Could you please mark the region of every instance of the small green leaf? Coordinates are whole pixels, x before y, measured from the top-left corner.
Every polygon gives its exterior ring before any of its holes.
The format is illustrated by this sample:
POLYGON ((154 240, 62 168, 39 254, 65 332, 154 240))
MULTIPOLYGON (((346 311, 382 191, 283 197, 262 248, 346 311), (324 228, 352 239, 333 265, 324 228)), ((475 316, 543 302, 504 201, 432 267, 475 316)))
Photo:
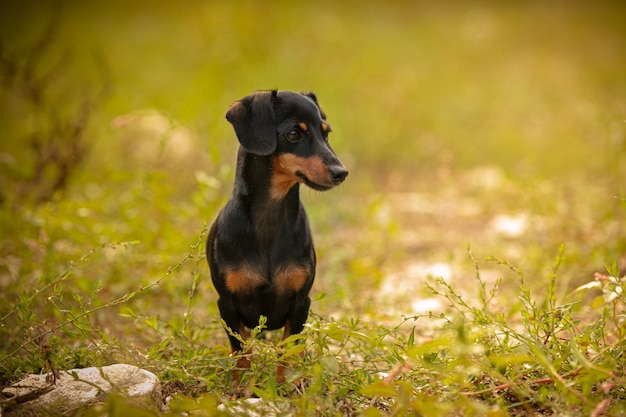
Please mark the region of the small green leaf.
POLYGON ((157 330, 158 326, 158 321, 156 317, 152 316, 145 319, 145 323, 152 328, 156 330, 157 330))
POLYGON ((128 306, 126 305, 122 305, 119 310, 119 315, 123 317, 134 318, 136 318, 137 317, 133 310, 128 306))
POLYGON ((207 415, 214 415, 215 411, 218 406, 218 400, 215 396, 211 395, 206 395, 198 398, 198 403, 199 409, 210 413, 207 415))
POLYGON ((415 346, 414 339, 415 327, 414 325, 409 336, 407 343, 408 348, 411 348, 415 346))
POLYGON ((327 372, 334 375, 338 373, 339 371, 339 365, 337 360, 335 356, 332 356, 328 355, 330 356, 325 356, 320 359, 320 363, 323 369, 327 372))
POLYGON ((281 346, 282 346, 299 341, 300 340, 306 339, 306 337, 304 334, 300 333, 301 334, 295 334, 291 335, 287 338, 282 340, 276 345, 281 346))
POLYGON ((365 387, 360 390, 360 393, 366 396, 371 397, 377 396, 388 397, 392 397, 396 395, 396 391, 394 387, 381 381, 377 381, 365 387))
POLYGON ((283 355, 283 357, 287 357, 297 355, 306 350, 306 345, 302 344, 297 344, 286 350, 286 351, 283 355))
POLYGON ((175 396, 169 403, 168 405, 171 411, 186 412, 193 411, 198 409, 198 403, 192 399, 178 396, 175 396))

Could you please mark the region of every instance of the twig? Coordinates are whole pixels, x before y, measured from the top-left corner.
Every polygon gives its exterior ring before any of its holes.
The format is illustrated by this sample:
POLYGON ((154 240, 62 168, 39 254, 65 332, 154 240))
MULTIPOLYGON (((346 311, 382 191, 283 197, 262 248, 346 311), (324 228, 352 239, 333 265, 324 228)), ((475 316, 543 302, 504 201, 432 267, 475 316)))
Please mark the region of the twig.
MULTIPOLYGON (((40 397, 53 390, 56 387, 52 384, 45 387, 31 391, 26 394, 12 397, 6 399, 0 400, 0 410, 4 410, 7 411, 13 407, 20 404, 34 400, 40 397)), ((0 415, 2 414, 0 411, 0 415)))

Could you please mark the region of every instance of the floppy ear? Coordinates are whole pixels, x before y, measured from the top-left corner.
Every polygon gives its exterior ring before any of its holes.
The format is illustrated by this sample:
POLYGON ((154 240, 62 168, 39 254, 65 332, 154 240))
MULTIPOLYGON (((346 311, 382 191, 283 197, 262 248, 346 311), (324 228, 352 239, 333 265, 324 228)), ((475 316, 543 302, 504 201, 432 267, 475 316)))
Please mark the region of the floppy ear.
POLYGON ((259 155, 269 155, 273 153, 276 147, 276 129, 274 115, 274 104, 278 99, 276 90, 269 92, 258 92, 243 98, 237 101, 231 105, 226 114, 226 118, 233 126, 238 139, 240 143, 246 151, 259 155))
POLYGON ((312 92, 302 93, 309 98, 315 103, 318 108, 320 112, 320 114, 323 120, 326 120, 326 115, 324 111, 321 108, 318 102, 316 94, 312 92))

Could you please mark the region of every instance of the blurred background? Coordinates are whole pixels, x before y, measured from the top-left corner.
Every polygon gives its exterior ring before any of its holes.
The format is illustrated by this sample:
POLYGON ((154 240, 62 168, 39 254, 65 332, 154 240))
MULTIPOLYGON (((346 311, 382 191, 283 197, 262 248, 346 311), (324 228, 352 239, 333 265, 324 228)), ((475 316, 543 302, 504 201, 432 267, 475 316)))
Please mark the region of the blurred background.
POLYGON ((177 176, 193 181, 187 170, 200 169, 215 176, 222 165, 231 164, 236 143, 223 115, 231 102, 257 89, 315 90, 334 125, 333 144, 353 170, 352 185, 365 183, 376 189, 397 181, 420 187, 438 169, 496 165, 515 178, 614 174, 624 149, 626 31, 622 19, 626 7, 620 2, 446 2, 422 1, 360 2, 222 1, 148 2, 97 1, 91 2, 30 1, 2 3, 2 170, 23 178, 33 176, 28 138, 55 128, 50 124, 81 124, 82 170, 135 169, 139 161, 155 169, 163 163, 181 171, 177 176), (153 162, 154 153, 163 155, 163 161, 153 162))
MULTIPOLYGON (((256 90, 276 88, 315 92, 333 127, 330 142, 351 173, 345 184, 329 193, 302 192, 313 224, 320 261, 314 309, 321 312, 373 310, 382 296, 410 297, 405 303, 387 302, 383 305, 411 312, 439 308, 438 304, 421 305, 424 278, 435 276, 461 281, 474 274, 465 249, 470 243, 479 260, 490 254, 520 264, 540 289, 562 244, 567 258, 561 295, 613 262, 625 269, 626 87, 626 1, 524 1, 368 1, 105 1, 4 1, 0 6, 0 119, 1 287, 8 311, 17 311, 33 288, 84 295, 74 308, 101 304, 157 277, 181 259, 230 194, 238 142, 224 115, 230 103, 256 90), (71 276, 63 276, 68 264, 74 265, 71 276)), ((196 317, 217 317, 205 260, 199 259, 178 278, 165 283, 160 298, 141 299, 132 308, 176 314, 191 285, 187 272, 196 277, 203 303, 196 317)), ((5 340, 19 340, 19 330, 65 310, 42 299, 38 316, 19 316, 5 340)), ((113 320, 102 311, 93 320, 112 326, 113 320)))

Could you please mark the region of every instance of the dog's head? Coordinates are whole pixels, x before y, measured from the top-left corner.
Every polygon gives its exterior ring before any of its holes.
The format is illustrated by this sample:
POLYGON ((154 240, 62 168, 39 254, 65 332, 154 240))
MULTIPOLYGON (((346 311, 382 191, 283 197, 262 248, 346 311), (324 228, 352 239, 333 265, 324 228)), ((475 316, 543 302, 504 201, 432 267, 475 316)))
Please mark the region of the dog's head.
POLYGON ((314 189, 323 191, 342 183, 348 172, 335 155, 328 142, 330 127, 326 120, 326 116, 319 106, 315 94, 273 90, 253 93, 232 104, 226 115, 227 120, 233 125, 239 142, 246 152, 257 155, 267 156, 271 155, 273 175, 274 191, 281 194, 297 182, 304 183, 314 189))

